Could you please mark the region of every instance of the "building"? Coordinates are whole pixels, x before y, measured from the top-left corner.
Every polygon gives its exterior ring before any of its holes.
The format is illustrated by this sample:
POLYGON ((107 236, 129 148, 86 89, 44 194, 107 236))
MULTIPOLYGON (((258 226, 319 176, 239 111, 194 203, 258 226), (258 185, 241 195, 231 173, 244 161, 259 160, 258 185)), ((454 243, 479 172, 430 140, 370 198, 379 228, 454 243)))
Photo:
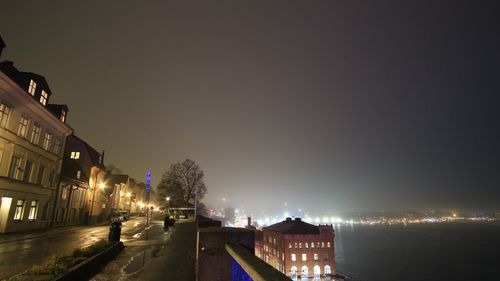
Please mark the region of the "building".
POLYGON ((62 168, 60 186, 57 196, 57 203, 56 212, 54 220, 56 225, 74 225, 98 222, 105 220, 110 208, 112 198, 109 195, 109 190, 113 189, 104 179, 106 174, 105 169, 103 155, 96 150, 86 142, 74 135, 70 135, 67 139, 62 168))
MULTIPOLYGON (((68 108, 64 105, 53 105, 49 103, 52 93, 46 80, 43 76, 34 73, 18 71, 12 61, 2 61, 0 65, 0 208, 0 233, 26 231, 44 228, 51 225, 53 216, 55 199, 61 171, 64 147, 67 136, 71 134, 72 130, 66 123, 68 108)), ((5 45, 0 37, 0 55, 5 45)))
POLYGON ((299 218, 292 219, 287 217, 286 220, 276 224, 269 226, 263 228, 263 248, 262 257, 264 261, 283 273, 292 278, 303 277, 312 277, 316 278, 326 276, 331 276, 335 275, 334 236, 333 225, 321 225, 317 226, 304 222, 299 218))
POLYGON ((128 175, 122 174, 115 175, 110 173, 107 178, 107 183, 113 188, 111 196, 112 198, 112 207, 113 212, 122 211, 126 211, 133 214, 145 213, 146 209, 146 187, 144 183, 139 183, 128 175))

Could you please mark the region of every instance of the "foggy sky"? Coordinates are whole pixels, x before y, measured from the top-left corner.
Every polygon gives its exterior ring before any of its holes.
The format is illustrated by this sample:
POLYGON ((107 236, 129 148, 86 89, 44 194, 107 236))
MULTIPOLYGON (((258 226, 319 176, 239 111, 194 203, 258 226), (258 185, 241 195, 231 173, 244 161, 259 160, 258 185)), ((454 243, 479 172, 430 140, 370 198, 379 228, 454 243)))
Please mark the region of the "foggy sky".
POLYGON ((236 1, 82 1, 70 4, 65 1, 3 1, 0 5, 0 33, 7 45, 1 59, 13 60, 19 69, 45 75, 53 92, 51 103, 67 103, 70 108, 68 122, 79 136, 98 149, 107 151, 104 161, 143 181, 147 168, 152 171, 155 184, 171 163, 188 158, 197 161, 205 171, 208 194, 204 201, 213 206, 243 207, 256 214, 287 209, 294 216, 299 208, 311 215, 344 211, 437 208, 499 208, 500 188, 500 84, 500 10, 495 1, 250 1, 243 3, 236 1))

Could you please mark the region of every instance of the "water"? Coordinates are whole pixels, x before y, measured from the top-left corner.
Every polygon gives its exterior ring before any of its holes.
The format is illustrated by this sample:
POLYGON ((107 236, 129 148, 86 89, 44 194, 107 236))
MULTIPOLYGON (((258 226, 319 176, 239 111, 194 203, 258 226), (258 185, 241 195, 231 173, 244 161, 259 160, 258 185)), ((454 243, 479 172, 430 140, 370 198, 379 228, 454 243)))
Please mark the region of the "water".
POLYGON ((336 235, 335 239, 337 270, 353 277, 356 281, 403 280, 408 281, 417 280, 421 281, 432 280, 500 280, 500 223, 463 223, 423 224, 382 226, 354 225, 335 226, 336 235))

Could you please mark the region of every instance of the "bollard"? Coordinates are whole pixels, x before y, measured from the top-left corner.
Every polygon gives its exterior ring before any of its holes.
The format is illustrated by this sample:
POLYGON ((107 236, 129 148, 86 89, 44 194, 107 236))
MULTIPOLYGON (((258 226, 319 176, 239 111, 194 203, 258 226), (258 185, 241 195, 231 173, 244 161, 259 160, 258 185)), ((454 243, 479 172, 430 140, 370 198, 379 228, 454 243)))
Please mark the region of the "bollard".
POLYGON ((121 228, 122 226, 121 222, 116 221, 116 222, 111 223, 109 231, 108 241, 120 241, 121 232, 121 228))

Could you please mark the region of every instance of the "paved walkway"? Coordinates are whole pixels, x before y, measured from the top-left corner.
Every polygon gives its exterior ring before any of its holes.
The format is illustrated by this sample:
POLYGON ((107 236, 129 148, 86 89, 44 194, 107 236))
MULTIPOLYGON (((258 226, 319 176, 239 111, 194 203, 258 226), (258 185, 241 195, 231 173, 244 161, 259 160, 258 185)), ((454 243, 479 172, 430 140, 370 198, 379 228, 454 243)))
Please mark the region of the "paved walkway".
POLYGON ((180 221, 176 222, 175 227, 171 227, 168 232, 163 232, 163 225, 161 221, 154 221, 149 231, 147 239, 144 237, 135 241, 124 242, 125 248, 117 258, 109 263, 106 267, 91 280, 96 281, 116 281, 155 280, 172 280, 195 281, 195 269, 196 231, 194 221, 180 221))

